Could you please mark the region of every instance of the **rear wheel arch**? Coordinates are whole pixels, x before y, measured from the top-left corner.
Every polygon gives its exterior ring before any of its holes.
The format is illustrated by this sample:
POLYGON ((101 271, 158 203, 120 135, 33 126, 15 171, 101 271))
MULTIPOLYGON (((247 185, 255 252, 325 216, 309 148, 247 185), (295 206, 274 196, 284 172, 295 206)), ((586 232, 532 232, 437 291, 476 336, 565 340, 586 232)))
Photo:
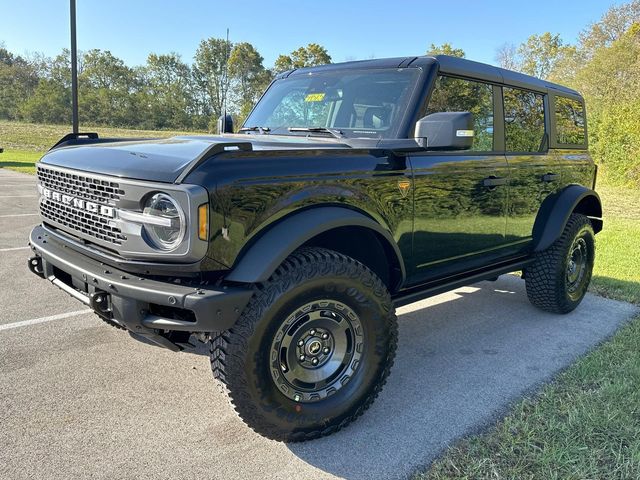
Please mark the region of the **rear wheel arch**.
POLYGON ((316 207, 293 213, 282 219, 257 236, 240 254, 226 280, 241 283, 257 283, 266 281, 282 262, 299 247, 308 246, 328 248, 358 260, 376 273, 392 292, 396 291, 405 280, 405 268, 401 253, 391 234, 381 225, 368 215, 345 207, 328 206, 316 207), (380 259, 383 252, 384 262, 380 259))
POLYGON ((535 252, 540 252, 550 247, 561 235, 571 215, 575 213, 587 216, 591 221, 595 234, 602 230, 602 206, 599 196, 595 191, 580 185, 570 185, 561 191, 546 198, 543 202, 536 218, 533 229, 533 243, 535 252))

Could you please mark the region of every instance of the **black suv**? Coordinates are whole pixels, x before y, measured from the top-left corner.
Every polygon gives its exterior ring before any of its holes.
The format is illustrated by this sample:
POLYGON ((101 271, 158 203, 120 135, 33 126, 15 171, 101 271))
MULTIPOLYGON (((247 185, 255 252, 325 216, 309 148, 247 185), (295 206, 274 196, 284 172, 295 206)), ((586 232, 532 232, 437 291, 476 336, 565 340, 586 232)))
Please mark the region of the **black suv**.
POLYGON ((224 133, 217 136, 187 136, 153 140, 100 139, 96 134, 67 135, 36 164, 42 223, 31 232, 29 269, 89 306, 107 323, 126 330, 133 336, 179 352, 197 340, 210 343, 212 372, 225 386, 237 412, 252 429, 269 438, 287 441, 307 440, 337 431, 362 413, 379 393, 392 366, 398 338, 394 307, 509 272, 522 271, 530 301, 544 310, 560 313, 572 311, 586 294, 594 261, 594 234, 602 229, 602 208, 594 189, 596 168, 588 153, 584 103, 579 92, 497 67, 445 56, 360 61, 294 70, 278 75, 235 135, 229 118, 222 122, 224 133))

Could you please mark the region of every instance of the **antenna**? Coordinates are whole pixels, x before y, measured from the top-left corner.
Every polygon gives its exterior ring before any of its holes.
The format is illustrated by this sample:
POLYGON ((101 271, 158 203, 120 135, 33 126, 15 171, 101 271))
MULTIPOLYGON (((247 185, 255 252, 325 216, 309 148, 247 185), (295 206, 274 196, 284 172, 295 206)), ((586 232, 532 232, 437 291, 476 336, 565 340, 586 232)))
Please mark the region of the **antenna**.
POLYGON ((70 0, 70 12, 71 46, 71 66, 72 114, 72 131, 77 134, 79 130, 78 103, 78 89, 77 66, 77 53, 76 30, 76 0, 70 0))
POLYGON ((226 37, 225 50, 226 54, 223 75, 222 98, 222 133, 224 134, 226 131, 226 119, 227 115, 226 106, 227 88, 228 76, 228 63, 230 54, 229 39, 229 27, 226 30, 226 37))

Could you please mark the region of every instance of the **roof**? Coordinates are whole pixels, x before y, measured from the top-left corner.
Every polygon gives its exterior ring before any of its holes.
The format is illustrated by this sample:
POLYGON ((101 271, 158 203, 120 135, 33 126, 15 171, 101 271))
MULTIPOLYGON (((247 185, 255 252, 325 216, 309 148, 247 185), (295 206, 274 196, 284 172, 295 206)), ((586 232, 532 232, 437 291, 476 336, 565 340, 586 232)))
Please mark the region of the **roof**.
POLYGON ((438 63, 440 72, 461 76, 477 78, 489 82, 508 85, 546 93, 550 91, 581 97, 579 93, 573 89, 528 75, 487 64, 462 58, 444 55, 437 55, 433 56, 407 57, 399 57, 346 62, 297 69, 282 73, 277 77, 295 76, 315 72, 324 72, 348 69, 423 67, 438 63))

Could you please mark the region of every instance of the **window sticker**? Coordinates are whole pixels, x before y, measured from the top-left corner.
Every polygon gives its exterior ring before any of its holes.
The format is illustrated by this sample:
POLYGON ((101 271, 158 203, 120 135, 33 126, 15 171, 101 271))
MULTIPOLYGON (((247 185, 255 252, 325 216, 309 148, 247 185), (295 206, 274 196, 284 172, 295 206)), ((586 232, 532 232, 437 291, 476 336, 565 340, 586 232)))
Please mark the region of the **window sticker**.
POLYGON ((325 93, 310 93, 312 94, 307 94, 305 98, 305 102, 319 102, 323 101, 325 97, 325 93))

